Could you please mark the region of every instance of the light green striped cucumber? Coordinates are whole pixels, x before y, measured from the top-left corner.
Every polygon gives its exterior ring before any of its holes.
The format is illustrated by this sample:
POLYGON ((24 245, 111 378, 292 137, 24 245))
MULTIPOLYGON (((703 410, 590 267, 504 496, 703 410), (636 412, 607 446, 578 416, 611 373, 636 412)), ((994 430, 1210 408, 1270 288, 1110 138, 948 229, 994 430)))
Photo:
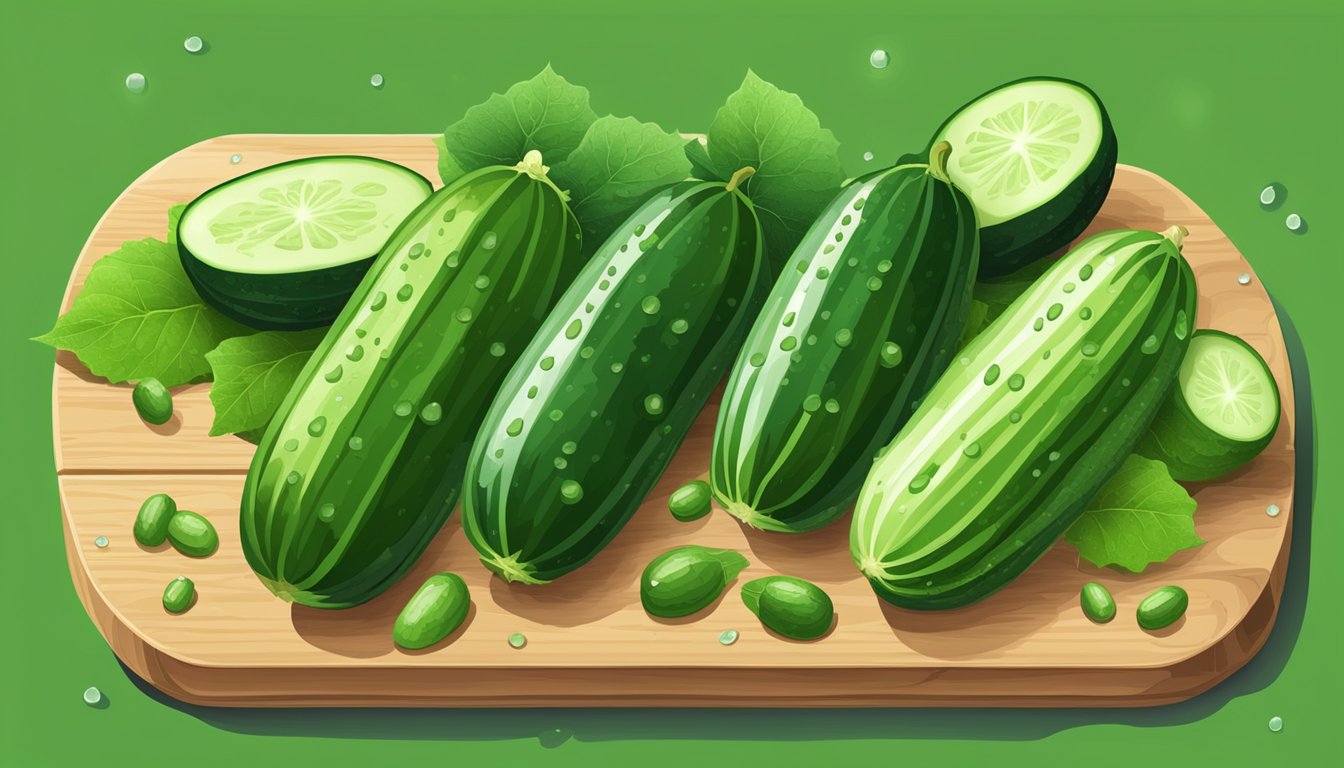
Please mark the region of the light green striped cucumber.
POLYGON ((857 502, 851 532, 852 557, 879 596, 899 606, 918 609, 951 609, 980 600, 1011 582, 1055 542, 1130 451, 1171 388, 1191 337, 1196 305, 1195 277, 1178 250, 1186 230, 1175 226, 1164 233, 1124 230, 1096 234, 1065 255, 964 350, 930 391, 913 417, 875 462, 857 502))

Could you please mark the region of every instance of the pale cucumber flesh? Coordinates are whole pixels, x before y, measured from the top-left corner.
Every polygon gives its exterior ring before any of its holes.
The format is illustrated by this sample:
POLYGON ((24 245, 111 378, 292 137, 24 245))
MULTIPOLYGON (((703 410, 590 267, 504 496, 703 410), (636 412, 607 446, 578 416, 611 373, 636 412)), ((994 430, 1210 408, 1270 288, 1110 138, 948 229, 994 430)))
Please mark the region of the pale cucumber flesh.
POLYGON ((1054 199, 1087 169, 1103 142, 1103 120, 1101 108, 1089 92, 1070 83, 1052 80, 1026 80, 994 91, 961 110, 940 132, 933 142, 948 141, 953 148, 948 170, 953 182, 971 197, 979 216, 979 225, 983 228, 1013 219, 1054 199))
POLYGON ((1252 442, 1263 438, 1277 426, 1279 407, 1277 391, 1273 378, 1262 359, 1240 339, 1222 334, 1199 334, 1193 338, 1178 377, 1181 393, 1194 416, 1204 425, 1223 437, 1240 442, 1252 442))

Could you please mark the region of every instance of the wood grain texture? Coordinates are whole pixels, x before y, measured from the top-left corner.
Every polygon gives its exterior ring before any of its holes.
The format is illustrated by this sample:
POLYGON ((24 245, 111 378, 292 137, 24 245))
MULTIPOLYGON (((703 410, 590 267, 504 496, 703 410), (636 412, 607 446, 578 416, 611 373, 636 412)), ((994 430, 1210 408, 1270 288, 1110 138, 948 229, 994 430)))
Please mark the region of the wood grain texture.
MULTIPOLYGON (((1138 576, 1080 566, 1074 549, 1061 542, 1014 584, 979 605, 937 614, 908 612, 880 603, 849 561, 847 518, 816 533, 796 537, 745 530, 721 510, 695 523, 677 523, 666 511, 667 495, 686 480, 705 477, 718 395, 697 422, 669 470, 629 525, 588 566, 545 587, 507 585, 480 567, 455 515, 408 577, 382 597, 346 612, 289 606, 273 597, 249 571, 238 545, 238 498, 252 447, 235 438, 206 438, 212 413, 206 384, 178 391, 176 421, 153 431, 137 419, 127 389, 97 381, 69 356, 58 356, 54 385, 55 439, 69 561, 80 598, 114 651, 135 672, 176 699, 230 706, 359 705, 414 706, 1145 706, 1182 700, 1209 688, 1246 662, 1264 643, 1278 607, 1286 570, 1292 509, 1294 406, 1286 351, 1272 304, 1257 281, 1239 286, 1237 275, 1254 273, 1219 229, 1185 196, 1152 173, 1121 166, 1111 195, 1090 231, 1122 227, 1161 229, 1178 222, 1191 230, 1184 251, 1200 280, 1199 326, 1220 328, 1244 337, 1264 355, 1282 389, 1284 410, 1275 440, 1256 461, 1219 483, 1195 487, 1197 532, 1208 542, 1138 576), (656 621, 639 608, 638 577, 648 559, 670 547, 687 543, 738 549, 752 562, 739 581, 778 572, 809 578, 830 592, 839 614, 835 630, 819 642, 794 643, 764 631, 731 589, 722 600, 689 620, 656 621), (423 577, 445 570, 461 573, 471 589, 474 607, 463 629, 434 648, 410 653, 391 644, 390 624, 423 577), (214 521, 223 542, 217 555, 196 561, 165 547, 145 550, 130 535, 135 512, 146 495, 163 491, 214 521), (1150 590, 1173 582, 1186 588, 1192 607, 1180 624, 1156 634, 1138 629, 1133 609, 1150 590), (1078 589, 1091 579, 1111 587, 1121 611, 1110 625, 1092 625, 1078 609, 1078 589), (196 581, 200 599, 187 614, 169 616, 159 603, 163 585, 180 574, 196 581), (720 646, 717 634, 730 627, 742 633, 734 646, 720 646), (514 650, 504 640, 511 631, 527 635, 527 648, 514 650), (112 541, 104 550, 92 543, 101 534, 112 541), (1276 518, 1264 513, 1271 502, 1283 510, 1276 518)), ((434 178, 434 153, 427 136, 248 136, 220 137, 189 148, 161 162, 117 200, 93 233, 72 275, 66 306, 94 260, 126 239, 160 235, 166 209, 231 176, 291 157, 341 152, 370 154, 402 162, 434 178)))

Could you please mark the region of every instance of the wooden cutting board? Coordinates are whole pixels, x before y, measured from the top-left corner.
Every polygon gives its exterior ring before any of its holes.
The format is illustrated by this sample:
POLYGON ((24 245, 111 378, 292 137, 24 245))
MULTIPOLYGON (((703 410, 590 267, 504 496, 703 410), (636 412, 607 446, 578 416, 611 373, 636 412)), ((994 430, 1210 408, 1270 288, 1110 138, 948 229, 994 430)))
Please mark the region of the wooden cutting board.
MULTIPOLYGON (((117 656, 140 676, 173 697, 193 703, 230 706, 357 705, 416 706, 1140 706, 1180 701, 1209 688, 1245 663, 1264 644, 1280 602, 1288 555, 1294 479, 1294 402, 1286 350, 1271 301, 1236 248, 1195 204, 1164 180, 1138 168, 1120 166, 1109 198, 1089 231, 1123 227, 1156 229, 1179 223, 1191 230, 1184 250, 1200 281, 1198 326, 1220 328, 1245 338, 1266 358, 1282 390, 1283 414, 1274 442, 1252 464, 1221 482, 1197 487, 1197 532, 1208 542, 1138 576, 1081 565, 1071 546, 1061 543, 1008 588, 978 605, 945 613, 915 613, 880 604, 849 560, 847 518, 819 532, 796 537, 745 530, 721 510, 695 523, 677 523, 665 510, 668 493, 691 478, 705 477, 717 399, 705 410, 668 471, 629 525, 592 563, 548 586, 509 586, 479 565, 454 516, 407 578, 372 603, 341 612, 288 605, 272 596, 249 571, 238 543, 238 499, 253 447, 234 437, 207 437, 213 413, 205 383, 176 391, 176 416, 160 428, 139 421, 128 388, 97 380, 69 354, 58 354, 53 386, 55 450, 70 567, 81 601, 117 656), (834 632, 816 643, 789 642, 762 629, 731 588, 720 602, 688 620, 657 621, 640 610, 637 581, 646 562, 666 548, 687 543, 737 549, 752 562, 740 580, 781 572, 810 579, 831 593, 839 616, 834 632), (470 586, 474 606, 464 629, 432 649, 410 653, 392 645, 392 619, 425 576, 445 570, 459 572, 470 586), (217 555, 194 561, 167 547, 144 549, 130 535, 139 502, 154 492, 166 492, 214 522, 223 541, 217 555), (1179 584, 1190 593, 1190 610, 1180 623, 1157 634, 1139 630, 1133 612, 1142 596, 1164 584, 1179 584), (1120 615, 1109 625, 1092 625, 1078 607, 1078 591, 1090 579, 1113 590, 1120 615), (196 581, 200 599, 188 613, 170 616, 159 603, 164 584, 181 574, 196 581), (505 640, 513 631, 526 634, 527 647, 514 650, 505 640), (735 645, 719 644, 720 631, 739 630, 735 645)), ((318 154, 357 153, 387 158, 436 179, 436 153, 427 135, 241 135, 216 138, 184 149, 151 168, 115 201, 95 228, 75 265, 63 306, 67 309, 93 263, 125 240, 164 235, 167 209, 229 178, 279 161, 318 154)))

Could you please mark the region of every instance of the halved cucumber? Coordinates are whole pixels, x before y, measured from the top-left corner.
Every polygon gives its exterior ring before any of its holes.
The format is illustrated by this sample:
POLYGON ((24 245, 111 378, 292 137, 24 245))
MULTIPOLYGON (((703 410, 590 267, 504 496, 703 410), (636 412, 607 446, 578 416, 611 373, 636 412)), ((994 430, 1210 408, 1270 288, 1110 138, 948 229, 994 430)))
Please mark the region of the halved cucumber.
POLYGON ((929 147, 946 140, 954 149, 948 171, 953 182, 970 197, 977 211, 981 240, 980 276, 1002 275, 1063 248, 1089 225, 1109 191, 1117 158, 1117 140, 1108 116, 1096 94, 1078 82, 1046 77, 1033 77, 1009 83, 987 92, 959 109, 935 133, 929 147))
POLYGON ((1200 330, 1194 334, 1179 371, 1177 383, 1137 447, 1136 453, 1165 462, 1174 479, 1186 481, 1206 480, 1223 475, 1250 461, 1268 444, 1276 430, 1280 414, 1279 393, 1274 379, 1261 355, 1240 338, 1220 331, 1200 330))
POLYGON ((432 191, 430 182, 410 169, 375 158, 356 156, 324 156, 282 163, 249 173, 208 190, 186 207, 178 223, 177 242, 184 269, 203 299, 231 318, 259 329, 303 329, 328 324, 335 318, 396 227, 432 191))

